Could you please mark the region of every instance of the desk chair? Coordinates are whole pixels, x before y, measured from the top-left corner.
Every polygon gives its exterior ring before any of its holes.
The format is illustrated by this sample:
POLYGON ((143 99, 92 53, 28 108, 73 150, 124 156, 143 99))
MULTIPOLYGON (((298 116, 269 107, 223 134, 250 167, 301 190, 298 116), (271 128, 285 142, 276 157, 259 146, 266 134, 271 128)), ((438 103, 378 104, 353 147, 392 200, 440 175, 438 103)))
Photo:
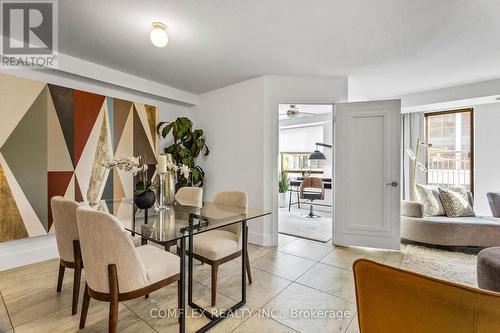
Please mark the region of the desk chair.
POLYGON ((313 213, 313 200, 323 200, 325 195, 324 182, 319 178, 309 177, 304 179, 301 183, 299 193, 300 191, 300 199, 310 200, 310 207, 309 214, 305 217, 312 218, 317 218, 321 217, 313 213))

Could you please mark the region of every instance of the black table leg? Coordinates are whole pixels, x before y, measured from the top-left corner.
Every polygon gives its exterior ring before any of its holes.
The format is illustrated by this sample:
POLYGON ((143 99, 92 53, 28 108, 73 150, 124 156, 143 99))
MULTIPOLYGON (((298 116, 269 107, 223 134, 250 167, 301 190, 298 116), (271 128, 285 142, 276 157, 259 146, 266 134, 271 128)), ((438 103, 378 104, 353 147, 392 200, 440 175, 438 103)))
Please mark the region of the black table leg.
MULTIPOLYGON (((195 332, 198 333, 203 333, 208 331, 232 314, 239 308, 243 306, 246 302, 246 256, 248 248, 247 245, 248 231, 247 222, 245 219, 242 223, 242 249, 241 253, 242 257, 242 287, 241 291, 242 293, 242 297, 241 301, 234 305, 230 308, 225 311, 218 316, 214 316, 211 312, 206 310, 200 306, 195 303, 190 299, 189 306, 203 314, 207 318, 211 321, 200 329, 195 332)), ((189 283, 192 283, 192 273, 190 270, 189 279, 189 283)), ((190 244, 190 252, 188 253, 189 257, 192 257, 192 249, 190 244)), ((192 268, 192 258, 190 258, 191 266, 192 268)), ((191 295, 187 297, 193 297, 191 295)))
MULTIPOLYGON (((145 209, 144 216, 144 224, 148 224, 148 209, 145 209)), ((147 239, 141 237, 141 245, 147 245, 147 239)), ((134 222, 134 231, 135 229, 135 220, 134 222)))
POLYGON ((133 231, 131 233, 132 237, 135 237, 136 218, 136 216, 135 215, 137 210, 136 209, 134 204, 134 207, 132 209, 132 229, 133 231))
POLYGON ((291 208, 291 204, 292 198, 291 198, 293 193, 292 189, 290 186, 289 193, 289 212, 291 208))
POLYGON ((193 235, 191 234, 189 235, 188 254, 188 304, 190 307, 193 302, 192 300, 193 292, 193 235))
POLYGON ((181 236, 180 241, 180 291, 181 295, 180 302, 179 314, 180 318, 179 325, 179 332, 184 333, 185 331, 186 318, 185 314, 186 310, 185 303, 185 238, 181 236))
POLYGON ((242 288, 241 292, 242 294, 242 298, 241 303, 245 304, 246 302, 246 277, 247 279, 246 270, 246 261, 248 257, 247 255, 248 247, 247 249, 248 241, 247 242, 248 234, 248 229, 247 222, 246 220, 242 222, 242 261, 241 259, 242 265, 242 288))
POLYGON ((300 187, 297 192, 297 203, 299 210, 300 208, 300 187))

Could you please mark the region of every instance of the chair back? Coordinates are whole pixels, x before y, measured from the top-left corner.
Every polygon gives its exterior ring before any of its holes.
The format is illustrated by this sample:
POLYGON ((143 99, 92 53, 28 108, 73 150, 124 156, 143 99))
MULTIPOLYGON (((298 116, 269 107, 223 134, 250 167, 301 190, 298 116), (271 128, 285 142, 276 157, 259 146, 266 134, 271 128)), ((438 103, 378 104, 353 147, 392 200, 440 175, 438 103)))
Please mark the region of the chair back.
POLYGON ((77 219, 80 236, 80 243, 83 261, 86 272, 86 279, 90 288, 95 291, 105 293, 109 293, 108 265, 112 264, 116 265, 118 280, 119 292, 122 293, 138 289, 148 285, 148 280, 144 265, 137 252, 128 234, 119 221, 113 215, 90 208, 81 206, 77 210, 77 219))
POLYGON ((318 199, 323 201, 325 193, 324 185, 323 181, 319 178, 313 177, 308 177, 304 179, 303 179, 300 185, 300 191, 299 189, 300 197, 301 199, 305 199, 304 192, 307 192, 307 188, 308 189, 312 188, 319 189, 322 196, 318 199))
POLYGON ((203 204, 202 200, 203 194, 203 189, 198 187, 182 187, 176 192, 175 197, 176 201, 180 204, 186 206, 201 208, 203 204))
POLYGON ((76 211, 79 206, 78 202, 64 198, 60 196, 56 196, 51 198, 51 209, 58 251, 61 259, 67 262, 75 262, 74 254, 73 241, 79 239, 78 227, 77 226, 76 211))
POLYGON ((500 326, 500 294, 437 279, 385 265, 364 259, 358 259, 353 265, 356 293, 358 318, 360 333, 376 333, 383 332, 388 333, 405 332, 409 333, 426 332, 430 333, 447 332, 463 333, 468 332, 484 333, 497 331, 500 326))
MULTIPOLYGON (((229 206, 237 208, 241 208, 242 213, 246 213, 248 206, 248 197, 246 192, 236 191, 224 191, 216 194, 213 200, 213 203, 218 204, 229 206)), ((232 233, 236 234, 238 240, 240 237, 241 225, 238 223, 236 224, 221 228, 220 229, 232 232, 232 233)))

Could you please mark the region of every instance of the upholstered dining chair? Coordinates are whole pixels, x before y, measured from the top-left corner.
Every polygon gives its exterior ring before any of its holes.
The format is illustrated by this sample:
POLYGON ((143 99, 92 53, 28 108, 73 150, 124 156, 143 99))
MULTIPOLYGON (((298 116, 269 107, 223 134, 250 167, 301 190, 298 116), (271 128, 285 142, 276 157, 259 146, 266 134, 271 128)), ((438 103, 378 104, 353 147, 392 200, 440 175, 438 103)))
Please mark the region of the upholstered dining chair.
POLYGON ((203 204, 202 198, 203 196, 203 189, 198 187, 181 187, 175 195, 175 198, 178 203, 185 206, 189 206, 201 208, 203 204))
POLYGON ((57 286, 57 292, 61 292, 64 277, 65 269, 68 268, 74 269, 73 285, 72 316, 77 313, 79 293, 80 289, 81 273, 83 267, 82 262, 79 241, 79 237, 76 216, 76 211, 80 203, 58 196, 51 198, 51 210, 52 214, 57 246, 60 258, 59 270, 57 286))
MULTIPOLYGON (((241 226, 236 224, 199 234, 193 237, 193 258, 198 260, 211 266, 211 305, 215 306, 216 302, 217 282, 217 275, 219 266, 229 261, 241 256, 242 247, 241 226)), ((235 208, 245 214, 248 206, 247 194, 245 192, 233 191, 224 191, 216 194, 212 201, 215 205, 230 206, 235 208)), ((246 262, 246 270, 249 284, 252 284, 252 279, 248 254, 247 251, 246 262)))
POLYGON ((412 333, 439 333, 443 332, 466 333, 472 332, 481 333, 498 332, 500 325, 500 293, 492 292, 434 278, 359 258, 353 265, 359 328, 360 333, 397 333, 401 332, 412 333))
POLYGON ((309 177, 302 180, 299 191, 300 195, 300 199, 310 200, 310 208, 309 213, 306 217, 310 218, 321 217, 313 213, 313 200, 323 200, 325 195, 324 182, 319 178, 313 177, 309 177))
POLYGON ((86 274, 86 281, 80 321, 80 328, 84 328, 91 297, 100 301, 110 302, 109 315, 109 332, 117 332, 118 310, 119 302, 137 298, 148 294, 177 281, 178 291, 178 300, 180 304, 180 260, 178 256, 150 245, 146 245, 135 248, 128 234, 119 221, 113 215, 82 206, 77 209, 77 218, 82 256, 86 274))

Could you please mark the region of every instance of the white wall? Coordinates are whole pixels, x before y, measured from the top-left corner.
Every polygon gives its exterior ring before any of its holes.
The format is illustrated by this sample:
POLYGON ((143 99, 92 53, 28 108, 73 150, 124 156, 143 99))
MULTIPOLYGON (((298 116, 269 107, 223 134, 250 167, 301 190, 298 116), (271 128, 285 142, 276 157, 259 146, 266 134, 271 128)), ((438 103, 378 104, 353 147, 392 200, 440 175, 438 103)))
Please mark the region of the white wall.
MULTIPOLYGON (((194 126, 204 130, 210 150, 210 154, 206 159, 200 158, 199 165, 203 167, 206 173, 204 191, 204 197, 208 199, 212 198, 216 192, 233 189, 246 191, 249 196, 249 205, 255 207, 263 207, 262 187, 263 177, 263 161, 264 129, 263 123, 264 87, 264 81, 262 77, 236 84, 210 92, 201 95, 199 106, 195 107, 193 111, 194 126)), ((252 242, 261 232, 255 223, 249 223, 249 237, 252 242)))
POLYGON ((474 117, 475 135, 474 155, 475 153, 474 167, 475 171, 474 178, 475 206, 475 211, 477 215, 484 215, 491 216, 491 212, 486 195, 487 192, 500 192, 500 103, 482 105, 474 107, 475 119, 474 117))
MULTIPOLYGON (((47 70, 19 70, 15 71, 0 71, 0 72, 11 75, 15 75, 31 79, 95 93, 154 105, 159 107, 158 120, 172 120, 181 115, 192 117, 192 108, 182 105, 170 103, 166 99, 136 91, 129 88, 125 88, 99 81, 97 81, 66 73, 47 70)), ((54 235, 43 236, 23 239, 5 242, 0 243, 0 271, 3 270, 57 257, 58 253, 56 248, 54 235)), ((162 146, 161 140, 158 145, 159 151, 162 146)))
POLYGON ((264 76, 236 84, 200 95, 200 104, 194 108, 193 115, 195 126, 203 128, 206 132, 208 143, 211 149, 211 154, 203 164, 207 174, 207 182, 205 188, 206 195, 210 197, 217 191, 228 189, 236 189, 246 191, 249 195, 249 205, 271 211, 272 215, 261 220, 249 223, 249 240, 254 243, 265 245, 275 245, 277 241, 278 220, 277 183, 278 179, 279 137, 278 105, 283 104, 319 103, 328 104, 347 100, 347 79, 343 77, 264 76))
POLYGON ((323 142, 323 125, 315 125, 311 126, 306 126, 290 128, 280 129, 280 142, 279 146, 280 148, 280 152, 312 152, 315 148, 315 143, 319 142, 323 142))

